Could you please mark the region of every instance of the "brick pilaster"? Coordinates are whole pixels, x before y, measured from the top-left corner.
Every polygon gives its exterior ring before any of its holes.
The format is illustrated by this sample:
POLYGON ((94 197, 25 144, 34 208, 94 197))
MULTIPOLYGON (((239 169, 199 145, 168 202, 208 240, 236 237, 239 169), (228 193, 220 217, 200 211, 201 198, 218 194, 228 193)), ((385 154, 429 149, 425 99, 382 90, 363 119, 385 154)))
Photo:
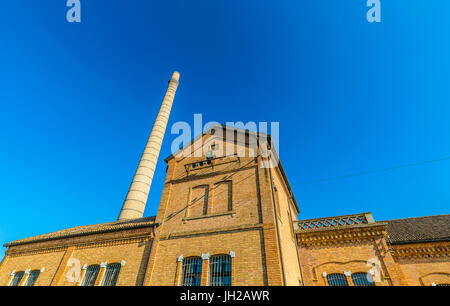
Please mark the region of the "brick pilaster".
POLYGON ((65 272, 68 261, 71 257, 75 248, 75 247, 72 246, 67 248, 62 258, 53 278, 50 284, 50 286, 58 286, 60 283, 61 279, 65 272))
POLYGON ((202 256, 203 260, 202 261, 202 265, 201 282, 201 286, 208 286, 209 266, 209 262, 210 262, 209 258, 209 254, 206 255, 208 256, 202 256))

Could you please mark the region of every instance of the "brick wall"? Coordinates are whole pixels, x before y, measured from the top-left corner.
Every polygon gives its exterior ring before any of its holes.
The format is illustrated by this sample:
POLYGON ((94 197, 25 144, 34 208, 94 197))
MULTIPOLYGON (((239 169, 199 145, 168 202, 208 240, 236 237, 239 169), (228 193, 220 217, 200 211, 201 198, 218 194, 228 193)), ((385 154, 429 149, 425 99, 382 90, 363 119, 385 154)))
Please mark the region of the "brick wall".
MULTIPOLYGON (((353 285, 351 274, 372 271, 377 285, 425 285, 450 283, 450 243, 442 242, 390 246, 386 243, 387 223, 377 222, 347 227, 294 233, 292 223, 297 219, 298 209, 290 196, 288 186, 279 168, 269 170, 261 167, 261 157, 246 157, 228 156, 205 163, 206 156, 185 158, 181 157, 168 159, 167 173, 156 220, 160 225, 155 228, 156 234, 153 244, 153 226, 23 244, 9 247, 0 267, 0 285, 7 285, 11 279, 11 272, 44 269, 35 285, 79 285, 79 281, 70 280, 67 276, 73 271, 74 263, 78 263, 79 273, 83 276, 82 266, 103 263, 124 263, 116 285, 179 285, 181 278, 182 259, 193 256, 202 258, 202 285, 208 285, 209 265, 209 256, 223 254, 232 256, 232 285, 300 285, 327 285, 326 275, 337 273, 346 275, 349 284, 353 285), (204 162, 193 167, 194 162, 204 162)), ((215 141, 213 137, 205 134, 206 146, 215 143, 217 148, 224 149, 225 143, 215 141)), ((241 150, 248 151, 247 145, 235 143, 235 151, 241 150)), ((98 285, 104 271, 103 267, 99 273, 98 285)), ((194 151, 194 145, 184 150, 194 151)))
MULTIPOLYGON (((326 276, 330 274, 368 273, 371 269, 374 273, 376 285, 404 285, 404 278, 401 272, 395 263, 384 240, 386 233, 386 224, 375 224, 358 227, 351 227, 343 229, 336 228, 328 230, 320 230, 299 234, 300 257, 305 285, 317 285, 321 286, 328 285, 326 276)), ((353 285, 350 274, 347 278, 349 285, 353 285)))
MULTIPOLYGON (((376 286, 403 285, 425 285, 450 283, 450 246, 449 242, 425 243, 419 243, 389 246, 386 242, 386 231, 374 224, 374 228, 356 228, 344 230, 338 229, 327 231, 320 231, 310 235, 299 234, 300 255, 305 285, 317 285, 321 286, 328 285, 326 275, 337 273, 341 274, 350 273, 367 272, 373 268, 376 273, 374 277, 376 286)), ((347 278, 349 285, 353 285, 351 274, 347 278)))
MULTIPOLYGON (((177 281, 177 259, 180 255, 187 256, 199 256, 204 253, 217 254, 228 254, 231 250, 237 255, 233 260, 233 285, 282 285, 281 263, 268 170, 260 168, 261 159, 257 158, 229 156, 215 159, 211 165, 205 164, 199 167, 198 162, 206 160, 202 157, 174 158, 169 160, 166 180, 156 220, 162 224, 158 230, 158 241, 155 246, 146 283, 152 285, 174 285, 177 281), (195 167, 191 167, 193 163, 197 163, 195 167)), ((216 147, 224 148, 226 144, 216 142, 216 147)), ((240 149, 246 150, 245 145, 240 149)))
POLYGON ((0 268, 0 285, 7 285, 11 278, 11 271, 23 271, 27 269, 34 270, 45 268, 36 281, 35 286, 62 285, 66 286, 79 285, 76 279, 68 278, 68 275, 74 276, 73 271, 78 270, 78 275, 82 275, 81 269, 83 265, 99 264, 103 262, 112 263, 120 263, 123 259, 125 264, 121 269, 117 283, 119 285, 139 285, 143 283, 144 275, 147 265, 150 252, 152 232, 152 227, 127 230, 114 232, 47 241, 9 247, 7 252, 7 256, 0 268))
POLYGON ((395 245, 393 246, 395 253, 395 260, 403 272, 408 285, 412 285, 416 286, 423 285, 428 286, 433 283, 438 284, 450 284, 450 242, 430 242, 428 243, 422 243, 395 245))
POLYGON ((301 283, 301 279, 298 254, 295 235, 292 222, 297 220, 297 214, 299 213, 297 209, 290 198, 289 192, 286 186, 283 182, 283 180, 278 168, 271 171, 274 178, 275 196, 274 196, 276 203, 278 228, 279 228, 281 248, 281 253, 283 261, 286 285, 297 286, 301 283))

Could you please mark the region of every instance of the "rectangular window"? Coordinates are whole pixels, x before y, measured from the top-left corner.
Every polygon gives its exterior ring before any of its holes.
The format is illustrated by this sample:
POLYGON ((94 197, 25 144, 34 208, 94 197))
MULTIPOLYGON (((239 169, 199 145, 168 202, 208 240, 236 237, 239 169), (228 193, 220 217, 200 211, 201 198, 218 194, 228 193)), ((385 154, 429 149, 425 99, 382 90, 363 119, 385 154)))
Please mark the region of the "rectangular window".
POLYGON ((327 279, 329 286, 348 286, 348 284, 346 276, 343 274, 331 274, 327 276, 327 279))
POLYGON ((115 286, 118 278, 121 267, 121 264, 119 263, 114 263, 112 264, 108 264, 106 268, 104 276, 102 282, 102 286, 115 286))
POLYGON ((9 285, 10 286, 18 286, 24 275, 24 271, 20 271, 15 273, 11 282, 9 285))
POLYGON ((98 265, 92 265, 87 267, 81 286, 94 286, 100 269, 100 266, 98 265))
POLYGON ((35 270, 31 271, 24 285, 25 286, 33 286, 35 283, 40 273, 40 270, 35 270))
POLYGON ((200 286, 201 282, 202 263, 202 259, 199 257, 189 257, 191 258, 187 258, 183 259, 182 270, 182 277, 181 286, 200 286))
POLYGON ((210 278, 209 276, 211 286, 231 286, 232 267, 231 266, 231 256, 227 255, 215 255, 210 258, 210 278))
POLYGON ((352 274, 352 279, 355 286, 374 286, 374 284, 372 276, 368 273, 356 273, 352 274))

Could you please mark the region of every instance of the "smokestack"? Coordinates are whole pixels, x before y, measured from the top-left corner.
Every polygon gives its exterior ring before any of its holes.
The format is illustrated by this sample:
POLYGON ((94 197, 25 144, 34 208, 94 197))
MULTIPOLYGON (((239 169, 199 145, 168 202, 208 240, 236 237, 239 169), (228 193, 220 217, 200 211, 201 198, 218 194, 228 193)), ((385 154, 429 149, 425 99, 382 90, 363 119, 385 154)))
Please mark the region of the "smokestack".
POLYGON ((161 147, 167 124, 174 98, 179 82, 179 73, 175 71, 169 81, 168 87, 155 121, 144 151, 141 158, 136 171, 128 192, 120 213, 118 220, 123 220, 141 218, 143 215, 153 177, 161 147))

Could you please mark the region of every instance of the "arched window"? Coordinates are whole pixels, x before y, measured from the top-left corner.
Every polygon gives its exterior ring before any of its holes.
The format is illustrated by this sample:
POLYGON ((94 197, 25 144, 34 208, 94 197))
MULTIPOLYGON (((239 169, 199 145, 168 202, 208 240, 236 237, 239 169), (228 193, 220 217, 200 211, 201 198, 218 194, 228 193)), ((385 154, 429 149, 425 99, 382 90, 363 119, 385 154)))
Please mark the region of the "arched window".
POLYGON ((352 274, 352 279, 355 286, 374 286, 374 282, 371 274, 367 273, 356 273, 352 274))
POLYGON ((232 270, 231 261, 231 256, 227 255, 214 255, 216 256, 211 256, 210 261, 210 274, 209 278, 211 286, 231 286, 231 275, 232 270))
POLYGON ((115 286, 120 272, 121 267, 121 263, 115 263, 111 264, 107 264, 105 272, 102 282, 102 286, 115 286))
POLYGON ((40 270, 35 270, 31 271, 24 285, 25 286, 33 286, 35 283, 40 273, 40 270))
POLYGON ((328 276, 327 274, 327 279, 329 286, 348 286, 348 283, 345 275, 343 274, 329 274, 328 276))
POLYGON ((92 266, 88 266, 85 273, 81 286, 94 286, 100 269, 100 266, 98 265, 90 265, 92 266))
POLYGON ((181 285, 184 286, 200 286, 201 280, 202 265, 202 261, 201 257, 191 257, 183 259, 182 268, 182 272, 181 285))
POLYGON ((18 286, 24 275, 24 271, 19 271, 21 272, 16 272, 13 277, 12 281, 10 282, 9 286, 18 286))

